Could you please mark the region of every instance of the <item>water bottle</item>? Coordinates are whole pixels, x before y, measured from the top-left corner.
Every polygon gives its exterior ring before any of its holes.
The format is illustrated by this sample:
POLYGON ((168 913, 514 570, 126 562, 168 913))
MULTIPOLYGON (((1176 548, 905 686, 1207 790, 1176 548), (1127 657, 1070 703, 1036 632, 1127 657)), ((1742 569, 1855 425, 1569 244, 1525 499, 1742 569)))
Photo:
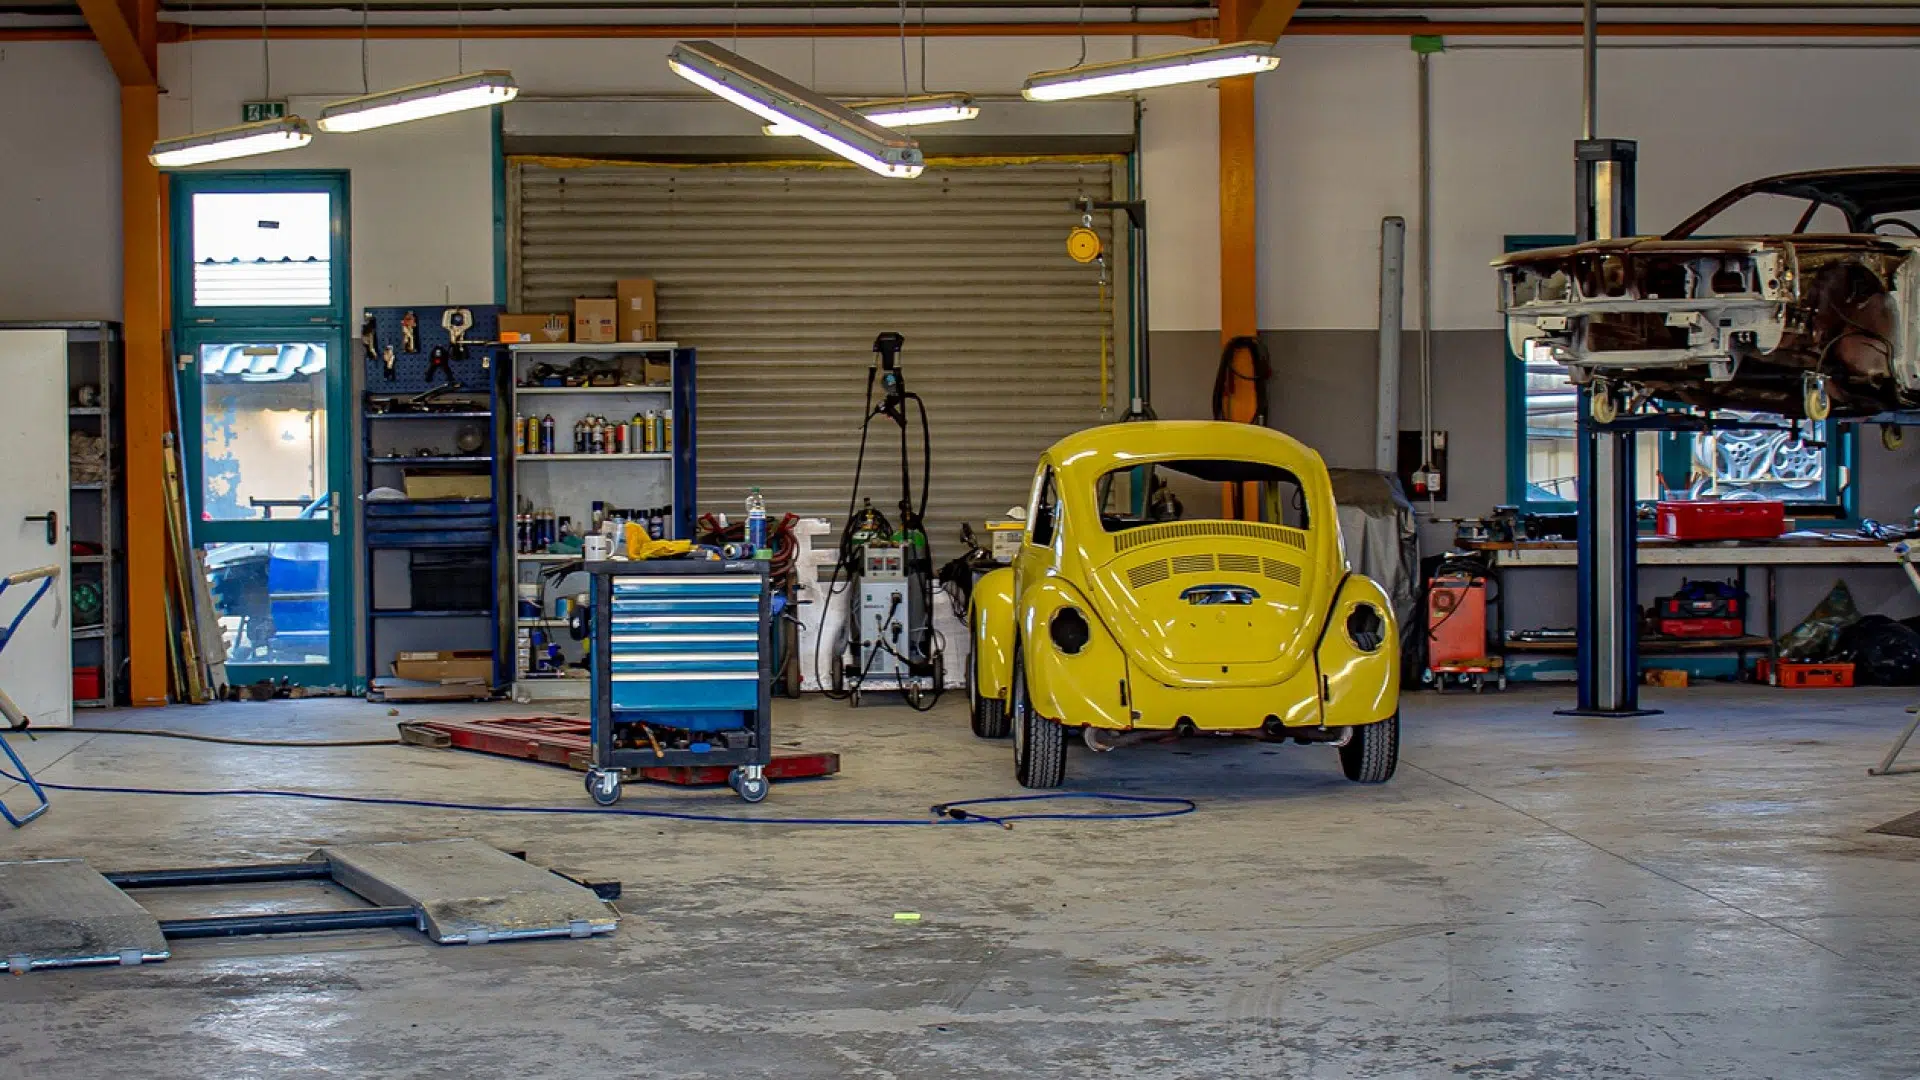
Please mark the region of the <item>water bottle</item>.
POLYGON ((747 513, 747 545, 752 557, 756 559, 770 559, 772 552, 768 549, 766 530, 767 525, 765 501, 759 487, 753 487, 746 501, 747 513))

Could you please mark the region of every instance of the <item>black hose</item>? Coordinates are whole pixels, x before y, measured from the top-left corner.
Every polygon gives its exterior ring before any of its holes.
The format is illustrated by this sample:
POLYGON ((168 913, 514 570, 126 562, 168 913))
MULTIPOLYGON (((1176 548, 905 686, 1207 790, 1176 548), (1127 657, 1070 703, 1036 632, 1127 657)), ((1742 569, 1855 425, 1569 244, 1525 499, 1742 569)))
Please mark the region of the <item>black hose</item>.
POLYGON ((1235 380, 1247 380, 1253 383, 1255 398, 1255 410, 1248 422, 1263 426, 1267 423, 1269 412, 1268 386, 1272 375, 1270 352, 1256 336, 1235 336, 1225 344, 1220 359, 1213 390, 1212 415, 1215 420, 1229 420, 1226 411, 1235 380), (1241 375, 1235 362, 1239 353, 1244 351, 1250 357, 1251 375, 1241 375))

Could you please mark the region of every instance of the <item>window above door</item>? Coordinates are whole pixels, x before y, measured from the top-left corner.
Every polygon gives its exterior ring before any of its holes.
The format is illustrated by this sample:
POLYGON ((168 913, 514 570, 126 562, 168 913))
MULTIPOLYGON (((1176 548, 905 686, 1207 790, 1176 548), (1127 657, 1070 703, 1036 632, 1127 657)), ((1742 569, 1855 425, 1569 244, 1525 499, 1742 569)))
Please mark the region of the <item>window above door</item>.
POLYGON ((345 177, 328 173, 276 174, 223 174, 203 176, 189 174, 174 176, 175 293, 186 325, 343 325, 348 302, 345 177))

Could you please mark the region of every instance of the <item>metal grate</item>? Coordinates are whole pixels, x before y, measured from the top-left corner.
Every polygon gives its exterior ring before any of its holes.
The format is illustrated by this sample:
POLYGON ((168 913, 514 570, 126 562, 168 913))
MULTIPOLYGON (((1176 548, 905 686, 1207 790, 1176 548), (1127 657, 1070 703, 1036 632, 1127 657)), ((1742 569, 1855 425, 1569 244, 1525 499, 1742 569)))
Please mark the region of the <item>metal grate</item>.
POLYGON ((1296 587, 1302 584, 1302 570, 1298 565, 1278 560, 1261 558, 1262 570, 1265 576, 1296 587))
POLYGON ((1140 589, 1167 580, 1170 575, 1166 559, 1138 564, 1127 571, 1128 582, 1133 589, 1140 589))
POLYGON ((1215 565, 1213 555, 1193 555, 1177 556, 1171 560, 1172 571, 1177 574, 1209 573, 1214 570, 1215 565))
POLYGON ((1201 537, 1230 537, 1284 544, 1304 551, 1307 547, 1306 531, 1281 526, 1250 522, 1228 521, 1199 521, 1173 523, 1130 529, 1115 535, 1116 551, 1125 551, 1137 546, 1173 540, 1201 537))

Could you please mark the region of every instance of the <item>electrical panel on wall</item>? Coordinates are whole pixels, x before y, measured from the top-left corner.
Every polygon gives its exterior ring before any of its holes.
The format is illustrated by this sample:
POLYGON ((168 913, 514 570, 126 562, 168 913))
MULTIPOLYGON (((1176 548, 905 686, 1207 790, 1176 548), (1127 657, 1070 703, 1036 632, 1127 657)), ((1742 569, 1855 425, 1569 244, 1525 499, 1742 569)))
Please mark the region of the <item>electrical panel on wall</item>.
POLYGON ((1399 432, 1397 471, 1407 496, 1414 501, 1424 500, 1445 501, 1447 497, 1447 462, 1448 432, 1440 430, 1432 431, 1433 442, 1430 452, 1423 450, 1421 430, 1399 432))

